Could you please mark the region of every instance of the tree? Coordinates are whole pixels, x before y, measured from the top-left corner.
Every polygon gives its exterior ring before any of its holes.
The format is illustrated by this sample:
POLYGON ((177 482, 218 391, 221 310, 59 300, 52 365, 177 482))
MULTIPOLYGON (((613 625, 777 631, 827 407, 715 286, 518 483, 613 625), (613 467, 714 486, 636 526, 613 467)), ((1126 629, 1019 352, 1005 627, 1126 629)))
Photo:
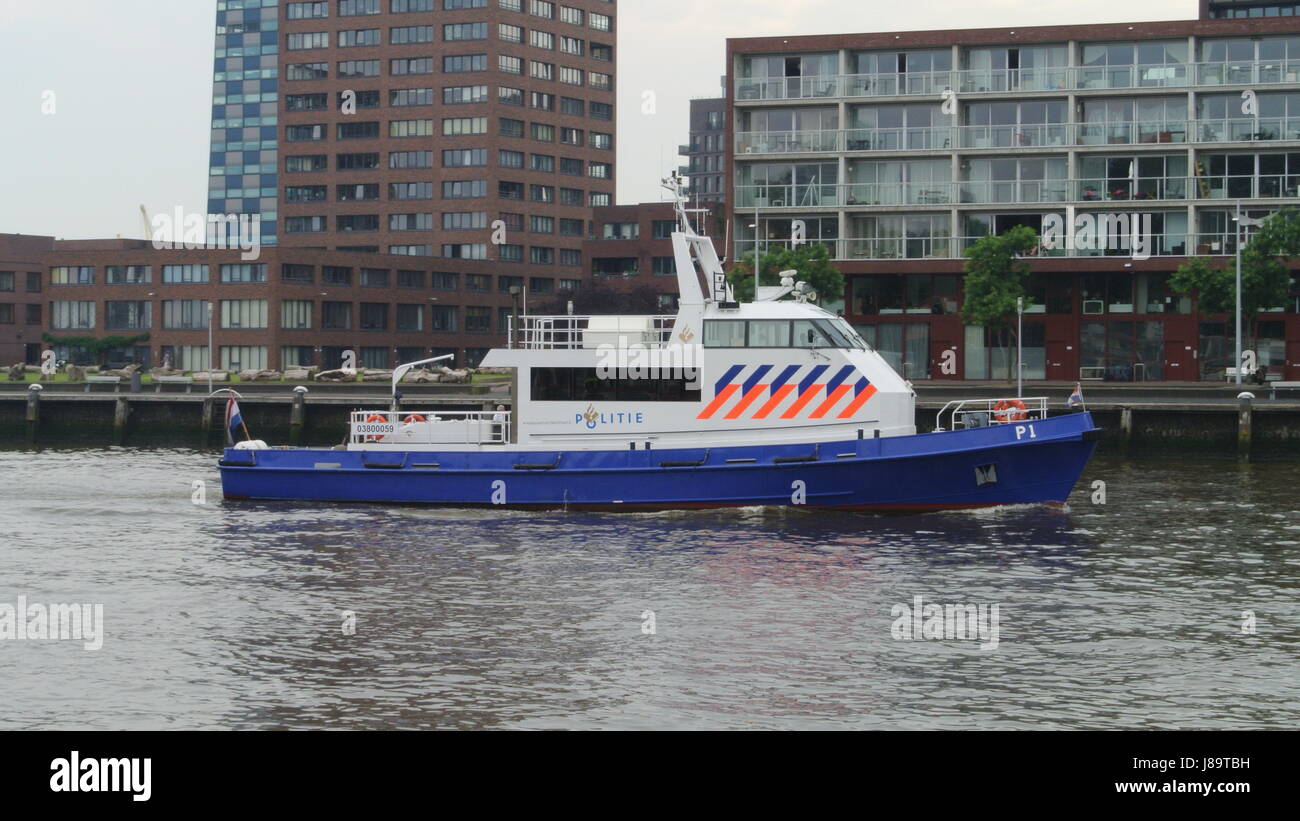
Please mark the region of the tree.
MULTIPOLYGON (((1258 229, 1242 252, 1242 312, 1246 338, 1252 340, 1252 348, 1258 345, 1258 315, 1262 310, 1279 306, 1287 301, 1291 274, 1286 263, 1300 254, 1300 210, 1286 209, 1269 216, 1258 229)), ((1236 264, 1226 261, 1210 261, 1202 257, 1195 257, 1182 264, 1170 279, 1170 288, 1181 294, 1197 293, 1199 312, 1205 314, 1236 314, 1236 264)))
MULTIPOLYGON (((760 285, 780 286, 780 271, 794 270, 798 272, 796 280, 805 282, 816 291, 821 299, 837 299, 842 297, 844 289, 844 276, 832 265, 828 248, 822 243, 808 243, 795 248, 778 247, 762 255, 760 262, 760 285)), ((738 301, 746 302, 754 300, 754 252, 748 252, 736 261, 728 277, 738 301)))
MULTIPOLYGON (((1014 318, 1017 314, 1017 299, 1027 298, 1024 285, 1031 268, 1020 256, 1039 246, 1040 239, 1036 232, 1027 226, 1018 226, 1000 235, 990 235, 980 238, 966 250, 963 309, 962 318, 966 324, 979 326, 997 332, 1000 346, 1009 348, 1016 335, 1014 318)), ((1011 358, 1007 357, 1008 380, 1011 378, 1011 358)))

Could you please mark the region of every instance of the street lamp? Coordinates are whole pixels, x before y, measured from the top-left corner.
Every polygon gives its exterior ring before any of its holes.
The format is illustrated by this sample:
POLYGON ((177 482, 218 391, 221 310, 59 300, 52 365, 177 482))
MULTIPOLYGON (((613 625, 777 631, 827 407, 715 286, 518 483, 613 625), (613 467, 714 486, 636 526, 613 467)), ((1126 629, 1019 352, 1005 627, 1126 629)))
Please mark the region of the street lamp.
POLYGON ((209 396, 213 393, 213 377, 214 361, 213 361, 215 350, 213 346, 213 324, 214 304, 212 300, 207 300, 207 308, 209 355, 208 380, 209 396))
POLYGON ((1263 221, 1241 216, 1241 203, 1238 199, 1236 206, 1236 215, 1232 221, 1237 224, 1234 229, 1234 241, 1236 256, 1236 288, 1235 311, 1235 335, 1236 339, 1235 350, 1235 365, 1236 383, 1239 387, 1243 382, 1242 339, 1243 333, 1242 286, 1242 260, 1241 256, 1242 242, 1242 230, 1261 225, 1263 221))
POLYGON ((1023 323, 1024 301, 1024 297, 1017 297, 1017 304, 1018 325, 1017 338, 1017 398, 1023 398, 1023 323))

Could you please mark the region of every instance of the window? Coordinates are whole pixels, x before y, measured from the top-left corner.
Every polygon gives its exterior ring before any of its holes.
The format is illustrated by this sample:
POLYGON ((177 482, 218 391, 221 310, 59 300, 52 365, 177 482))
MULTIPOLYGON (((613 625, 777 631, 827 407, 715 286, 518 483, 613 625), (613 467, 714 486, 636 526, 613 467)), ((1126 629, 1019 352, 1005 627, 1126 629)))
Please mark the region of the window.
POLYGON ((286 126, 286 141, 290 142, 307 141, 320 141, 325 139, 325 127, 322 123, 315 125, 302 125, 286 126))
POLYGON ((530 0, 529 5, 529 14, 546 19, 554 19, 555 9, 554 3, 543 0, 530 0))
POLYGON ((432 168, 433 151, 408 151, 406 152, 390 152, 389 157, 389 168, 395 169, 406 168, 432 168))
POLYGON ((443 25, 443 39, 448 42, 472 40, 483 40, 488 38, 487 23, 475 22, 473 23, 452 23, 443 25))
POLYGON ((379 216, 373 215, 343 215, 336 218, 337 230, 341 232, 370 232, 379 230, 379 216))
POLYGON ((322 284, 343 285, 350 285, 352 281, 352 269, 349 267, 335 266, 322 266, 322 284))
POLYGON ((565 97, 561 97, 560 104, 560 110, 562 114, 574 116, 585 116, 585 104, 583 100, 577 98, 565 97))
POLYGON ((585 139, 585 132, 580 129, 562 127, 560 130, 560 142, 567 145, 580 146, 584 145, 585 139))
POLYGON ((454 291, 458 290, 459 286, 458 284, 459 274, 451 272, 433 272, 431 275, 431 287, 433 290, 454 291))
POLYGON ((397 275, 397 287, 405 289, 423 289, 425 281, 425 273, 422 271, 410 270, 398 270, 397 275))
POLYGON ((443 167, 470 167, 487 166, 486 149, 459 149, 443 150, 442 155, 443 167))
POLYGON ((604 192, 591 192, 589 198, 589 203, 591 207, 609 207, 612 203, 612 195, 604 192))
POLYGON ((473 118, 445 118, 442 122, 442 135, 447 136, 457 136, 480 135, 487 133, 487 117, 475 117, 473 118))
POLYGON ((107 330, 148 330, 151 326, 151 301, 108 301, 105 303, 106 325, 107 330))
POLYGON ((416 304, 398 304, 396 308, 396 330, 400 332, 417 332, 423 330, 423 318, 424 306, 416 304))
POLYGON ((94 266, 57 266, 50 269, 50 280, 52 285, 60 286, 69 285, 89 285, 94 283, 94 266))
POLYGON ((316 62, 317 63, 286 64, 285 73, 285 78, 290 81, 303 81, 325 79, 329 77, 329 70, 328 63, 316 62))
POLYGON ((353 139, 370 139, 380 137, 379 122, 346 122, 338 124, 338 140, 353 139))
POLYGON ((14 272, 0 271, 0 292, 12 292, 16 290, 14 272))
POLYGON ((283 300, 281 304, 281 328, 288 330, 311 330, 312 324, 313 302, 309 300, 283 300))
POLYGON ((324 93, 316 93, 318 94, 286 95, 285 102, 287 111, 312 111, 325 110, 328 106, 328 95, 324 93))
POLYGON ((322 0, 318 2, 301 2, 289 3, 286 8, 286 16, 288 20, 328 18, 329 4, 328 0, 322 0))
POLYGON ((555 187, 551 186, 534 184, 529 186, 529 197, 530 201, 540 203, 551 203, 555 202, 555 187))
POLYGON ((540 265, 553 265, 555 260, 553 248, 532 246, 530 249, 530 263, 540 265))
POLYGON ((286 173, 292 173, 311 172, 327 170, 328 164, 327 155, 297 155, 286 157, 286 173))
POLYGON ((554 173, 555 169, 555 158, 549 155, 533 154, 530 158, 530 170, 545 173, 554 173))
POLYGON ((326 228, 325 216, 302 216, 300 217, 286 217, 284 223, 285 233, 315 233, 324 232, 326 228))
POLYGON ((591 88, 603 90, 612 90, 612 76, 606 73, 598 72, 589 72, 589 83, 591 88))
POLYGON ((559 192, 559 200, 561 205, 570 206, 576 206, 580 207, 584 205, 585 196, 583 191, 579 189, 561 188, 559 192))
POLYGON ((612 150, 612 134, 596 132, 589 133, 589 144, 591 148, 606 150, 612 150))
POLYGON ((534 233, 550 234, 554 233, 554 217, 534 215, 530 217, 529 230, 534 233))
POLYGON ((381 13, 380 4, 380 0, 339 0, 339 17, 377 14, 381 13))
POLYGON ((466 274, 466 290, 473 291, 485 292, 490 290, 491 281, 491 277, 487 275, 471 274, 466 274))
POLYGON ((281 281, 302 284, 310 284, 315 282, 315 266, 308 264, 282 263, 281 268, 281 281))
POLYGON ((352 304, 348 302, 326 301, 321 303, 321 328, 327 330, 351 330, 351 322, 352 304))
POLYGON ((505 55, 499 55, 498 60, 498 69, 504 73, 516 75, 522 75, 523 71, 523 62, 522 58, 505 55))
POLYGON ((593 101, 590 106, 590 115, 593 119, 608 120, 613 120, 613 106, 610 104, 595 102, 593 101))
POLYGON ((523 28, 519 26, 504 23, 498 25, 498 37, 501 41, 516 43, 522 43, 523 37, 523 28))
POLYGON ((536 61, 529 61, 529 70, 530 76, 536 79, 547 80, 554 80, 554 64, 536 61))
POLYGON ((561 35, 560 40, 560 52, 577 56, 582 56, 584 52, 584 41, 580 39, 561 35))
POLYGON ((362 153, 336 154, 336 166, 338 170, 367 170, 379 167, 379 154, 375 152, 366 152, 362 153))
POLYGON ((548 142, 554 142, 556 137, 555 134, 555 126, 549 124, 539 123, 531 123, 531 136, 533 140, 548 142))
POLYGON ((443 57, 443 73, 449 73, 482 72, 487 70, 487 56, 482 54, 475 55, 449 55, 443 57))
POLYGON ((491 333, 492 311, 491 307, 466 306, 465 329, 467 333, 491 333))
POLYGON ((394 13, 401 13, 425 11, 434 11, 434 0, 391 0, 391 11, 394 13))
POLYGON ((390 75, 395 76, 433 74, 433 57, 415 57, 413 58, 400 58, 390 60, 390 75))
POLYGON ((488 102, 488 87, 484 85, 474 86, 448 87, 443 89, 443 103, 447 105, 483 103, 488 102))
POLYGON ((202 330, 208 328, 208 302, 204 300, 166 300, 161 303, 162 311, 162 328, 169 330, 202 330))
POLYGON ((433 135, 433 121, 428 119, 422 120, 389 121, 389 136, 396 138, 421 137, 429 137, 433 135))
POLYGON ((611 163, 591 162, 589 165, 589 176, 593 178, 602 179, 611 179, 613 175, 613 167, 611 163))
POLYGON ((478 198, 487 196, 486 188, 487 184, 485 180, 470 180, 466 181, 444 181, 442 185, 442 194, 444 199, 478 198))
POLYGON ((594 43, 590 43, 590 53, 592 58, 598 60, 605 62, 613 62, 613 47, 609 45, 594 43))
POLYGON ((285 202, 296 203, 319 201, 324 201, 327 197, 327 191, 326 186, 287 186, 284 190, 285 198, 285 202))
MULTIPOLYGON (((110 265, 105 267, 105 283, 110 285, 125 284, 147 284, 152 282, 152 266, 132 265, 110 265)), ((13 283, 13 274, 9 273, 9 288, 3 287, 4 283, 3 274, 0 274, 0 290, 14 290, 13 283)))
POLYGON ((267 281, 267 265, 263 263, 247 263, 245 264, 223 264, 220 268, 221 282, 228 283, 263 283, 267 281))
POLYGON ((541 92, 532 92, 530 96, 532 108, 545 111, 553 111, 555 107, 555 95, 541 92))
POLYGON ((534 29, 529 31, 529 41, 531 46, 548 50, 555 50, 554 34, 534 29))
POLYGON ((603 225, 602 238, 608 240, 634 240, 640 237, 639 223, 635 222, 608 222, 603 225))
POLYGON ((559 173, 568 175, 581 176, 585 173, 582 159, 566 158, 561 157, 559 165, 559 173))
POLYGON ((426 25, 422 26, 394 27, 390 29, 390 44, 395 45, 422 43, 430 43, 434 41, 433 26, 426 25))
POLYGON ((503 244, 498 246, 498 260, 502 262, 515 263, 522 263, 523 259, 523 246, 516 244, 503 244))
POLYGON ((581 237, 584 233, 584 221, 580 219, 564 218, 560 218, 560 234, 566 236, 572 236, 581 237))
POLYGON ((573 7, 565 6, 560 6, 560 20, 567 23, 581 26, 584 22, 584 14, 582 10, 573 7))
POLYGON ((589 14, 589 24, 591 28, 600 31, 612 31, 612 18, 609 16, 593 12, 589 14))
POLYGON ((364 29, 362 30, 346 30, 338 32, 338 47, 355 47, 380 45, 381 37, 379 29, 364 29))
POLYGON ((394 107, 402 107, 432 105, 434 102, 433 89, 429 88, 413 89, 389 90, 389 106, 394 107))
POLYGON ((380 64, 378 60, 353 60, 351 61, 341 61, 337 64, 338 78, 371 77, 380 76, 380 64))
POLYGON ((519 169, 523 168, 525 153, 501 149, 499 153, 498 166, 505 168, 512 168, 519 169))
POLYGON ((487 227, 487 212, 448 212, 442 214, 442 226, 444 230, 472 230, 483 229, 487 227))
POLYGON ((359 319, 360 330, 377 331, 388 330, 388 305, 384 303, 364 303, 360 303, 359 319))
POLYGON ((359 283, 361 287, 376 288, 385 288, 389 287, 389 270, 385 269, 365 268, 361 268, 359 274, 359 283))
POLYGON ((51 327, 55 330, 93 330, 95 326, 95 303, 91 301, 53 301, 51 305, 51 327))
POLYGON ((389 231, 400 231, 433 230, 433 215, 429 213, 412 213, 408 214, 389 214, 389 231))
POLYGON ((412 182, 408 183, 389 183, 389 200, 408 200, 433 199, 433 184, 429 182, 412 182))
POLYGON ((524 121, 506 118, 499 118, 499 135, 505 137, 523 137, 524 133, 524 121))
POLYGON ((432 305, 430 309, 430 330, 436 333, 455 333, 457 329, 457 316, 458 310, 456 306, 432 305))
POLYGON ((445 244, 441 245, 442 256, 446 258, 467 259, 475 259, 482 260, 487 258, 486 243, 467 243, 465 244, 445 244))
POLYGON ((209 279, 209 265, 189 264, 187 265, 164 265, 162 269, 162 282, 166 284, 184 284, 207 283, 209 279))
POLYGON ((530 398, 536 402, 606 402, 623 401, 684 402, 699 403, 701 392, 697 381, 666 369, 662 371, 650 370, 649 378, 602 379, 597 369, 536 367, 531 369, 530 398))
POLYGON ((259 300, 222 300, 220 304, 221 308, 221 329, 267 329, 267 309, 268 301, 264 299, 259 300))

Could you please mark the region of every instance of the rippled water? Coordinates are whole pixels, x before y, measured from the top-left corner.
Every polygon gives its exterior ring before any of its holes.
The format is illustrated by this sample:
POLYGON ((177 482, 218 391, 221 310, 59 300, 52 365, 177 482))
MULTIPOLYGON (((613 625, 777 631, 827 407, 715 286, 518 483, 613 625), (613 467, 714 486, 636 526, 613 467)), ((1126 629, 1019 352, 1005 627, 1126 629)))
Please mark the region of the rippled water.
POLYGON ((0 641, 0 728, 1161 728, 1292 728, 1300 718, 1300 494, 1300 464, 1096 461, 1084 481, 1106 481, 1108 505, 1094 506, 1082 485, 1068 511, 1028 508, 896 518, 760 511, 611 515, 222 503, 213 455, 184 451, 93 450, 0 453, 0 602, 100 602, 108 628, 103 649, 91 652, 76 642, 0 641), (897 641, 891 635, 891 608, 920 594, 930 603, 999 604, 1000 646, 986 653, 969 641, 897 641), (208 482, 207 505, 191 504, 193 479, 208 482), (1244 610, 1257 614, 1257 634, 1242 634, 1244 610), (341 611, 356 612, 356 635, 343 632, 341 611), (656 634, 643 634, 644 612, 654 611, 656 634))

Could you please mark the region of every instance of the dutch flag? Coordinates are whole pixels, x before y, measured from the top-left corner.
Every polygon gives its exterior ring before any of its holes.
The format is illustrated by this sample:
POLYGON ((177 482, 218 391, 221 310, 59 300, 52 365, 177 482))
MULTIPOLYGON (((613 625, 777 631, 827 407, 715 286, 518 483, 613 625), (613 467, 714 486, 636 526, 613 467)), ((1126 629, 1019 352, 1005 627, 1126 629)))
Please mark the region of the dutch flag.
POLYGON ((242 440, 248 440, 249 438, 239 407, 234 397, 229 397, 226 408, 225 427, 228 441, 233 445, 236 440, 236 435, 241 429, 244 435, 242 440))
POLYGON ((1081 387, 1081 383, 1077 382, 1076 383, 1074 390, 1067 401, 1068 407, 1073 408, 1083 407, 1084 403, 1081 387))

